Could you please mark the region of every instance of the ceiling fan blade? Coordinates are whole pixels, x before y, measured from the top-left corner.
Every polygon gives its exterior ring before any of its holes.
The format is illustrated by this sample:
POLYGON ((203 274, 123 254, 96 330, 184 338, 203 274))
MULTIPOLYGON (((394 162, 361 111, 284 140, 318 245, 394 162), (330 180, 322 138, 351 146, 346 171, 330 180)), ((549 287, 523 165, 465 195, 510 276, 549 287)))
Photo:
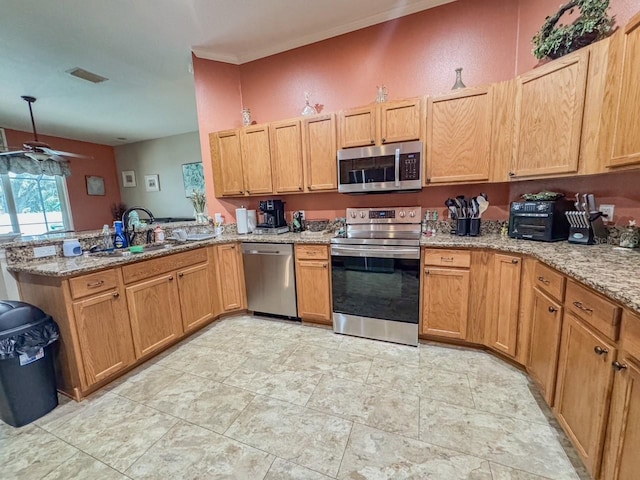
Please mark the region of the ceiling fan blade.
POLYGON ((25 154, 30 152, 23 150, 11 150, 13 151, 1 152, 0 151, 0 156, 15 157, 21 157, 25 156, 25 154))
POLYGON ((85 155, 77 154, 68 152, 60 151, 49 148, 41 147, 41 150, 48 154, 58 156, 72 157, 77 158, 81 158, 92 159, 93 157, 85 155))

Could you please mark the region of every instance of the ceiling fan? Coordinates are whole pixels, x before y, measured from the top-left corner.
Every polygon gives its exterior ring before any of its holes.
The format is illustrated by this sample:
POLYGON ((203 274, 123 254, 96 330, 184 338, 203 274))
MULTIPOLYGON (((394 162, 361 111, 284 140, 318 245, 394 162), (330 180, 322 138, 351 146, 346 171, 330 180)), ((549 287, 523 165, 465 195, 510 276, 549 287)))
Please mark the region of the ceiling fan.
POLYGON ((28 103, 34 137, 34 141, 27 141, 22 145, 22 149, 14 148, 6 152, 0 152, 0 156, 17 157, 28 157, 34 160, 42 161, 50 159, 64 162, 68 161, 64 157, 91 158, 87 156, 63 151, 54 150, 46 143, 38 141, 38 137, 31 105, 37 100, 32 96, 22 96, 20 97, 28 103))

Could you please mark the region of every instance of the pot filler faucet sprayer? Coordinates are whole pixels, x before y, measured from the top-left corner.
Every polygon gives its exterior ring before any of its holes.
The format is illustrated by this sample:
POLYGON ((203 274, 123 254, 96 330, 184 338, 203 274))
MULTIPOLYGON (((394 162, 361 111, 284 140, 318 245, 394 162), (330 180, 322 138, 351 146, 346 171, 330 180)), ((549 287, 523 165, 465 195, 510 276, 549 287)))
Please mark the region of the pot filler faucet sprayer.
POLYGON ((137 206, 129 208, 123 213, 122 218, 124 233, 130 246, 132 244, 135 236, 135 226, 131 226, 131 232, 129 232, 129 217, 131 212, 136 211, 143 211, 148 215, 150 224, 155 223, 155 219, 153 214, 147 209, 143 207, 137 206))

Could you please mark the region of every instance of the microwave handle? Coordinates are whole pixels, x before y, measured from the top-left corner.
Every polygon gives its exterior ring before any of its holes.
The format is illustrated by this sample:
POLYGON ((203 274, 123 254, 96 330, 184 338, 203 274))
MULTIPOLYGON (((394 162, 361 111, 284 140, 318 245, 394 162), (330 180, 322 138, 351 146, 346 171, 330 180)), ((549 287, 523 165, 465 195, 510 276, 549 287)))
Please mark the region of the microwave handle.
POLYGON ((395 186, 400 188, 400 148, 396 148, 395 151, 395 186))

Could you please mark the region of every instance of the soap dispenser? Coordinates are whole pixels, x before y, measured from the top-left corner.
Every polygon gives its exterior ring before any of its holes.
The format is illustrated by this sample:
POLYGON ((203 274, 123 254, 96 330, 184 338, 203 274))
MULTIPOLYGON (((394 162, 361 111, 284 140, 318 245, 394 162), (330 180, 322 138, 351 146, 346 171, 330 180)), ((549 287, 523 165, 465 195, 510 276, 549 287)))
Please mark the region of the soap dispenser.
POLYGON ((128 244, 126 237, 123 230, 123 225, 122 221, 115 221, 114 224, 115 232, 115 236, 114 245, 116 249, 125 248, 129 245, 128 244))

